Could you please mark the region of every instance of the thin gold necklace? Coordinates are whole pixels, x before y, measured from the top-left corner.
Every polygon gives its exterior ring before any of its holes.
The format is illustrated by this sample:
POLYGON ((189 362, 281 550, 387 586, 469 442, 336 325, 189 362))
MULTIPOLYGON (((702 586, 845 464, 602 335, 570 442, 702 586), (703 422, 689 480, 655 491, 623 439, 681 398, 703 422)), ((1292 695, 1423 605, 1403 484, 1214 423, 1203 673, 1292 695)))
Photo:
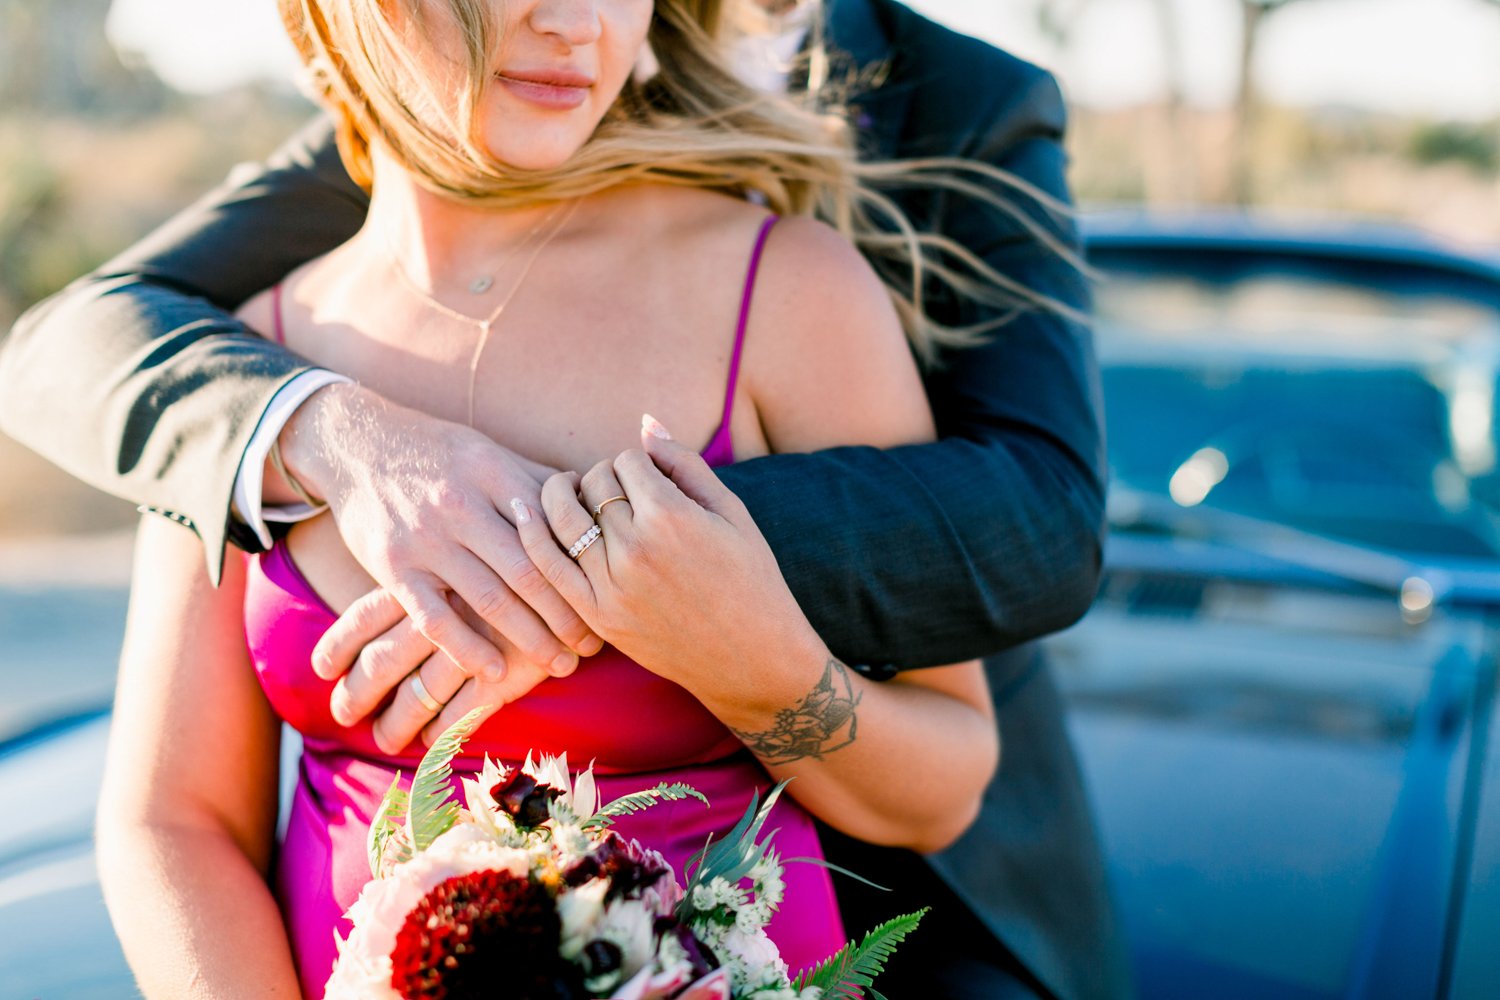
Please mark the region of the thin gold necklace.
MULTIPOLYGON (((501 317, 524 282, 542 252, 567 225, 578 208, 579 200, 573 200, 558 222, 535 247, 520 270, 515 280, 498 305, 485 318, 471 316, 447 306, 417 284, 406 270, 394 248, 389 247, 395 272, 403 284, 416 296, 433 309, 457 321, 477 327, 480 331, 468 367, 467 404, 467 424, 474 427, 475 389, 479 363, 495 324, 501 317)), ((548 221, 557 220, 565 206, 559 206, 531 231, 516 250, 506 256, 505 261, 532 239, 548 221)))

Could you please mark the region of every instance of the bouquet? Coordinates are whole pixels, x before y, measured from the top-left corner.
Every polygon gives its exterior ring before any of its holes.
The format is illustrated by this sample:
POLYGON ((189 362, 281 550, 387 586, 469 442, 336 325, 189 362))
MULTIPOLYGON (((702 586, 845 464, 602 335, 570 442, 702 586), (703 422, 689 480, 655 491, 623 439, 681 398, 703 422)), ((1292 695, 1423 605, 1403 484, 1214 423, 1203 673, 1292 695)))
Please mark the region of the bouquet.
POLYGON ((756 840, 785 781, 760 802, 757 795, 738 824, 719 843, 709 842, 688 865, 693 874, 683 887, 662 855, 612 831, 613 820, 659 802, 704 797, 687 784, 662 784, 600 805, 591 768, 572 776, 565 755, 508 769, 487 759, 477 778, 462 778, 464 807, 449 799, 450 763, 479 722, 471 715, 453 726, 427 751, 407 792, 393 781, 372 824, 368 841, 372 878, 347 913, 354 929, 338 943, 339 957, 326 989, 327 1000, 451 1000, 502 996, 518 1000, 820 1000, 861 998, 897 945, 917 924, 924 911, 890 920, 793 981, 765 927, 784 899, 783 865, 767 837, 756 840))

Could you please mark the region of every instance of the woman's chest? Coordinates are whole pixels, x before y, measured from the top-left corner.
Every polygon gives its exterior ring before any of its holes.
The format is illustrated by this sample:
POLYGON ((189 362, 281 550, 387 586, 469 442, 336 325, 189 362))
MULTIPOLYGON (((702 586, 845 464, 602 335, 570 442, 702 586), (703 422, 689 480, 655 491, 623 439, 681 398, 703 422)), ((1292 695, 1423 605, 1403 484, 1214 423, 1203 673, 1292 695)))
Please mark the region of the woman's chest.
MULTIPOLYGON (((471 425, 520 454, 553 467, 578 469, 637 445, 641 414, 649 412, 670 426, 682 441, 709 440, 727 409, 731 361, 736 345, 736 302, 722 289, 693 289, 690 282, 567 283, 554 276, 523 288, 502 311, 485 313, 478 298, 465 312, 437 308, 399 285, 321 302, 287 327, 287 345, 318 365, 346 374, 392 401, 453 422, 471 425)), ((754 435, 754 412, 744 412, 740 424, 754 435)))

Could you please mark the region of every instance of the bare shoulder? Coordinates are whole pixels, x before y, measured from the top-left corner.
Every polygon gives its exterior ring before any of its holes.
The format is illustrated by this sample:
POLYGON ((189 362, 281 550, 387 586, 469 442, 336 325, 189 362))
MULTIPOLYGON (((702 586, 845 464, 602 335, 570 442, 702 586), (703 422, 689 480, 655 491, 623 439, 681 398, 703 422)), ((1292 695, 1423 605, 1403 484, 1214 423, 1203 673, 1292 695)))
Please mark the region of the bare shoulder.
POLYGON ((825 223, 806 217, 781 218, 769 237, 756 287, 756 304, 771 327, 771 337, 778 331, 793 338, 815 333, 821 338, 870 342, 905 343, 900 321, 887 289, 865 257, 841 233, 825 223))
POLYGON ((931 440, 935 433, 917 365, 890 293, 865 257, 832 227, 812 219, 797 217, 780 220, 770 235, 755 288, 746 355, 746 373, 770 446, 777 451, 799 451, 839 445, 866 444, 885 447, 931 440))
POLYGON ((327 268, 325 262, 335 257, 340 251, 335 251, 299 266, 283 278, 280 282, 257 293, 243 303, 235 313, 235 317, 264 339, 274 340, 278 320, 287 320, 288 306, 296 296, 292 290, 327 268), (282 311, 283 316, 278 316, 278 310, 282 311))
POLYGON ((274 339, 273 334, 275 322, 275 296, 273 288, 267 288, 256 294, 242 304, 235 314, 235 318, 245 324, 254 332, 266 339, 274 339))

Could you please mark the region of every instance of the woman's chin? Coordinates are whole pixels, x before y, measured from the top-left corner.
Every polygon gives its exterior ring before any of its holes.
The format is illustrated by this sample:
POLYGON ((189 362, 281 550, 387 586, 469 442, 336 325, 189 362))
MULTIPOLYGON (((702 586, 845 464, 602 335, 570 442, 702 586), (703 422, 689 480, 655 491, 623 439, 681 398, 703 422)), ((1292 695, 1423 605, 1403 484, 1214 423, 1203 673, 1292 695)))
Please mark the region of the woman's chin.
POLYGON ((552 137, 534 134, 525 141, 518 141, 515 135, 506 137, 506 141, 489 143, 488 148, 491 155, 499 162, 515 170, 528 171, 548 171, 562 167, 578 153, 588 139, 587 135, 581 137, 567 136, 552 137))

